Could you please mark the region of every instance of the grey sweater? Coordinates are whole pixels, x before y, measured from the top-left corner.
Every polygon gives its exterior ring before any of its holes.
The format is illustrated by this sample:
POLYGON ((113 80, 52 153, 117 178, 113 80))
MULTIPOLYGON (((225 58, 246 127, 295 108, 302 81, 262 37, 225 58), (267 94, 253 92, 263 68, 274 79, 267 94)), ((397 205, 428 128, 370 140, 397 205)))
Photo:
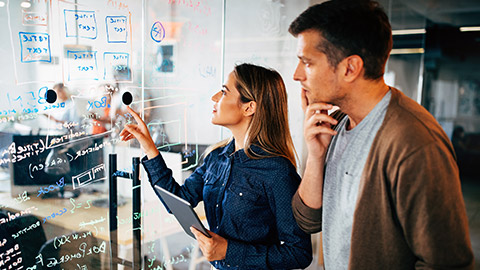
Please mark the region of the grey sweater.
MULTIPOLYGON (((430 113, 417 103, 406 96, 398 90, 392 88, 392 95, 384 121, 374 140, 362 174, 352 228, 349 269, 473 269, 474 263, 473 254, 469 238, 467 217, 460 186, 459 173, 451 143, 441 127, 430 113)), ((304 204, 297 191, 292 200, 293 212, 299 226, 307 232, 314 233, 322 230, 322 209, 313 209, 304 204)))

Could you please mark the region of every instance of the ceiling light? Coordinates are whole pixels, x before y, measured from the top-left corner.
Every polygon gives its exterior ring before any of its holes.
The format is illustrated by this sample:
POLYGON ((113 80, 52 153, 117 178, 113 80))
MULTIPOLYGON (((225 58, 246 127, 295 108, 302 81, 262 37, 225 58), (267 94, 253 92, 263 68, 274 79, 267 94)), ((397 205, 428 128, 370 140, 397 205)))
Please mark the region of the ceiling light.
POLYGON ((5 6, 5 2, 4 1, 0 1, 0 7, 4 7, 5 6))
POLYGON ((424 53, 424 49, 422 48, 405 48, 401 49, 392 49, 390 55, 409 54, 422 54, 424 53))
POLYGON ((460 31, 462 32, 473 31, 480 31, 480 26, 471 26, 469 27, 460 27, 460 31))
POLYGON ((21 2, 20 6, 23 8, 30 8, 31 7, 31 3, 26 1, 22 1, 24 2, 21 2))
POLYGON ((404 29, 402 30, 392 30, 392 35, 403 35, 420 34, 425 34, 426 32, 426 30, 424 29, 404 29))

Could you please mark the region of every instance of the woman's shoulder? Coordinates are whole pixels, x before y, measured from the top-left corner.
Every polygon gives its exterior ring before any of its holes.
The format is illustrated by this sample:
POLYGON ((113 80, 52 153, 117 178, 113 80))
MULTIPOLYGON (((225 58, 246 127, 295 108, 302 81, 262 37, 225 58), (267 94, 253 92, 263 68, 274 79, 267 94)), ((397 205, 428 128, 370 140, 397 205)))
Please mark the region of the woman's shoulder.
POLYGON ((250 159, 249 162, 253 172, 260 177, 266 179, 273 179, 276 181, 281 181, 282 179, 299 178, 298 174, 295 167, 287 158, 280 156, 270 156, 257 159, 250 159))
POLYGON ((260 162, 261 163, 266 163, 263 165, 269 166, 273 166, 279 169, 279 170, 286 169, 291 169, 291 168, 295 169, 295 166, 286 157, 275 154, 270 153, 260 147, 256 145, 252 145, 249 150, 251 156, 256 157, 251 159, 252 160, 256 160, 260 162))
POLYGON ((295 167, 287 158, 279 156, 270 157, 254 160, 257 164, 256 169, 251 171, 251 175, 264 186, 268 189, 274 192, 278 192, 280 189, 284 191, 293 192, 292 196, 300 184, 301 178, 297 172, 295 167))
POLYGON ((226 145, 222 142, 209 146, 205 151, 204 154, 205 158, 209 157, 207 158, 217 157, 223 153, 225 153, 226 152, 228 147, 229 147, 229 144, 226 145))
POLYGON ((232 148, 233 142, 234 141, 230 138, 231 139, 226 139, 209 146, 205 151, 203 154, 203 155, 205 158, 210 157, 217 156, 228 151, 228 148, 232 148))
POLYGON ((266 160, 267 161, 278 170, 283 170, 288 171, 295 170, 295 166, 291 163, 292 162, 285 157, 281 156, 271 156, 265 158, 266 160))

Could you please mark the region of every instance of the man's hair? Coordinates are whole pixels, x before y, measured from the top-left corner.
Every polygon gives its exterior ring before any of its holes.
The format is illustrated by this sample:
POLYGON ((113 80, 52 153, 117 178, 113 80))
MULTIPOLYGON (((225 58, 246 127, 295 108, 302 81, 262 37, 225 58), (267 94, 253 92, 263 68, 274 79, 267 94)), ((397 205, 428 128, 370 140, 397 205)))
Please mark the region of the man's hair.
POLYGON ((335 67, 345 58, 352 55, 358 55, 363 59, 366 79, 377 79, 383 76, 385 65, 392 47, 392 40, 391 27, 388 18, 383 9, 377 2, 366 0, 333 0, 318 4, 310 7, 297 17, 291 24, 289 28, 289 32, 296 37, 303 32, 309 30, 316 30, 322 35, 325 41, 316 45, 317 49, 326 54, 328 61, 331 66, 335 67))

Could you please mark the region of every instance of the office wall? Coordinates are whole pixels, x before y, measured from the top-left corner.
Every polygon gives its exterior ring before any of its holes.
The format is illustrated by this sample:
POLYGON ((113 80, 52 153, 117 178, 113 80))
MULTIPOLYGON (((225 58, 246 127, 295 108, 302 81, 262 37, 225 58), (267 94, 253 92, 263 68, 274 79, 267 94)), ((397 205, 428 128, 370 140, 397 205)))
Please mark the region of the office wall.
MULTIPOLYGON (((296 53, 296 39, 288 31, 289 24, 304 10, 308 7, 308 1, 227 1, 225 32, 225 74, 229 74, 236 63, 248 62, 276 69, 281 74, 287 89, 288 98, 290 131, 300 160, 302 160, 304 152, 303 137, 303 113, 301 109, 300 92, 301 88, 300 83, 293 80, 293 76, 298 60, 296 53)), ((301 163, 298 171, 303 171, 301 163)), ((228 136, 229 132, 225 131, 224 136, 228 136)))
MULTIPOLYGON (((229 136, 228 131, 210 124, 212 107, 211 96, 219 90, 223 81, 236 63, 249 62, 277 69, 285 79, 289 95, 289 103, 294 106, 290 114, 290 122, 301 123, 299 85, 291 80, 296 63, 295 39, 287 33, 288 24, 307 6, 307 2, 275 1, 184 1, 86 0, 68 1, 30 0, 29 5, 19 1, 1 1, 6 5, 0 7, 0 51, 2 58, 0 69, 0 141, 2 177, 1 190, 1 210, 6 214, 0 218, 1 236, 2 267, 23 267, 29 269, 53 268, 57 266, 85 269, 110 268, 112 249, 109 243, 108 180, 108 153, 118 154, 117 168, 128 172, 132 170, 131 157, 143 155, 137 142, 121 143, 118 135, 124 124, 133 122, 131 116, 126 113, 122 98, 126 92, 133 95, 132 107, 142 115, 178 182, 198 163, 202 148, 229 136), (49 103, 45 95, 58 83, 64 83, 68 97, 64 100, 56 88, 57 99, 49 103), (33 249, 25 249, 25 242, 35 243, 33 249), (58 253, 45 253, 49 248, 58 253), (65 249, 70 255, 66 260, 65 249), (22 218, 31 215, 33 219, 22 218)), ((184 268, 201 263, 195 241, 187 236, 155 196, 142 170, 142 211, 133 213, 131 209, 132 184, 127 180, 119 180, 119 211, 115 218, 118 226, 119 256, 132 261, 132 230, 141 230, 143 269, 161 269, 184 268), (132 222, 142 219, 142 227, 132 229, 132 222)), ((292 128, 294 139, 301 154, 301 127, 292 128)), ((196 208, 203 216, 202 205, 196 208)))
MULTIPOLYGON (((68 257, 51 254, 38 255, 41 247, 50 244, 56 252, 68 246, 70 269, 110 269, 111 249, 109 244, 108 179, 108 154, 118 154, 118 169, 131 172, 131 157, 143 155, 138 143, 122 143, 117 136, 125 124, 134 121, 126 112, 121 98, 127 92, 133 95, 132 107, 142 115, 177 181, 181 183, 185 175, 197 165, 203 147, 230 136, 226 129, 214 126, 210 122, 212 107, 211 96, 220 89, 222 83, 236 63, 247 62, 274 68, 283 76, 287 88, 291 131, 299 158, 301 174, 305 151, 302 138, 303 115, 300 108, 300 85, 292 79, 296 64, 296 40, 287 31, 290 22, 313 1, 255 0, 242 1, 172 0, 73 0, 69 1, 47 0, 0 0, 0 196, 1 210, 5 212, 0 221, 0 267, 23 267, 27 269, 53 268, 68 257), (68 99, 47 103, 46 94, 56 83, 63 83, 67 88, 68 99), (36 243, 37 249, 25 250, 21 243, 36 243), (95 257, 101 259, 95 267, 88 264, 95 257), (37 221, 21 218, 31 214, 37 221), (20 6, 27 1, 31 6, 20 6)), ((132 261, 132 230, 140 230, 142 235, 143 269, 185 269, 202 263, 193 239, 186 235, 156 197, 142 172, 142 212, 132 212, 131 193, 135 188, 129 180, 119 180, 119 211, 115 218, 119 227, 119 256, 132 261), (133 220, 142 219, 142 228, 132 229, 133 220)), ((398 59, 389 63, 388 70, 396 74, 396 84, 412 90, 416 84, 410 79, 417 74, 417 69, 412 69, 419 61, 410 62, 398 59)), ((202 205, 196 208, 202 217, 202 205)))
MULTIPOLYGON (((0 267, 8 269, 48 269, 60 267, 67 269, 110 269, 112 250, 109 241, 108 180, 108 154, 116 153, 118 157, 117 169, 132 172, 131 157, 143 155, 137 143, 120 143, 118 135, 124 124, 132 122, 132 117, 126 113, 122 99, 124 92, 133 95, 132 107, 142 114, 157 139, 158 145, 178 182, 182 181, 182 166, 189 158, 193 166, 200 155, 195 147, 185 150, 181 146, 211 143, 219 138, 214 128, 202 128, 209 125, 210 104, 206 110, 209 95, 221 85, 221 52, 222 1, 198 1, 194 4, 183 1, 89 1, 55 1, 34 0, 30 1, 1 1, 0 6, 0 51, 2 59, 0 73, 1 186, 0 249, 0 267), (56 100, 47 103, 46 94, 57 83, 65 84, 68 97, 64 99, 58 90, 56 100)), ((145 269, 172 269, 173 265, 188 266, 194 253, 193 240, 186 235, 156 197, 142 172, 142 187, 133 187, 130 180, 119 180, 118 213, 113 218, 118 227, 119 257, 132 261, 132 232, 137 230, 141 231, 145 269), (142 211, 133 213, 131 195, 136 188, 142 189, 142 211), (132 228, 132 222, 139 219, 143 221, 142 228, 132 228)))
POLYGON ((436 77, 431 79, 431 87, 428 98, 431 100, 430 111, 442 125, 450 137, 455 126, 462 126, 467 133, 476 133, 480 132, 480 119, 479 92, 480 86, 477 78, 479 57, 478 55, 471 55, 467 58, 447 58, 443 61, 438 61, 437 66, 436 77))

